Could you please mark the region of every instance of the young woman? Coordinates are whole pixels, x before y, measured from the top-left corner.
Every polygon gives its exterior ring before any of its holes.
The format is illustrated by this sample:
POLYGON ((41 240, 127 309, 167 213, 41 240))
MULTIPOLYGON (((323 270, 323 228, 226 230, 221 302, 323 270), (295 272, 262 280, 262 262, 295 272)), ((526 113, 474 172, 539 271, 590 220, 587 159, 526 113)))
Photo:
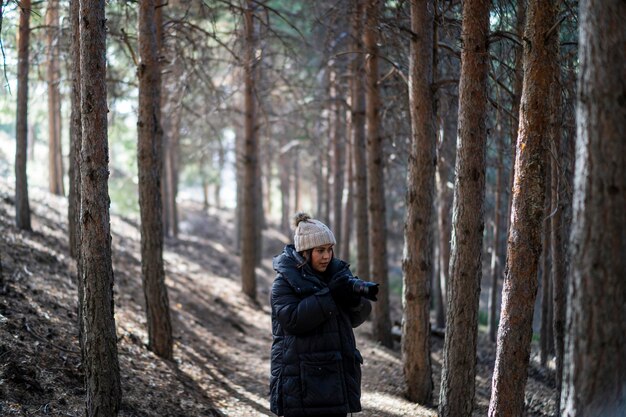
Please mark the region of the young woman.
POLYGON ((281 254, 274 258, 273 265, 277 273, 271 292, 272 322, 273 341, 271 355, 270 398, 271 412, 287 417, 312 416, 342 417, 348 414, 361 411, 360 394, 362 356, 356 347, 353 329, 363 323, 371 311, 371 304, 365 297, 375 301, 378 290, 378 284, 362 281, 352 275, 346 262, 334 257, 333 249, 336 242, 334 235, 326 225, 304 213, 298 213, 295 217, 294 244, 286 246, 281 254))

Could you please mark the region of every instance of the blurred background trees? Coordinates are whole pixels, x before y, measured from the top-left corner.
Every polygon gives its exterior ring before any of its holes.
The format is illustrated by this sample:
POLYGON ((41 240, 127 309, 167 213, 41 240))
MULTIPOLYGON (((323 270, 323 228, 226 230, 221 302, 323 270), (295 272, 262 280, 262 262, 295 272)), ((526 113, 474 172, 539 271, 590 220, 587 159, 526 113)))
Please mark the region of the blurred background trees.
MULTIPOLYGON (((519 331, 526 335, 511 344, 525 353, 533 341, 540 341, 541 364, 554 368, 559 388, 566 352, 577 351, 573 341, 567 342, 567 286, 583 284, 570 282, 576 81, 579 74, 578 28, 587 28, 578 16, 578 1, 556 1, 547 20, 539 20, 536 2, 498 0, 213 1, 172 0, 154 5, 154 45, 157 55, 160 117, 147 150, 159 157, 147 162, 141 154, 143 139, 138 139, 146 101, 139 101, 144 50, 140 49, 139 10, 134 2, 107 2, 106 9, 106 46, 97 52, 105 57, 110 210, 128 217, 139 217, 141 188, 146 186, 146 172, 158 171, 158 181, 141 191, 145 208, 161 205, 151 214, 152 233, 167 245, 189 226, 180 217, 177 203, 183 200, 195 200, 207 210, 233 210, 242 266, 242 292, 256 298, 255 267, 261 260, 260 233, 269 224, 277 225, 289 241, 291 213, 305 209, 332 227, 339 241, 336 252, 351 263, 361 278, 382 283, 380 301, 375 305, 375 336, 385 346, 394 346, 393 334, 417 345, 406 345, 406 356, 423 360, 420 373, 407 370, 407 383, 421 385, 411 396, 427 402, 432 385, 429 378, 428 326, 438 331, 467 327, 468 337, 446 339, 445 355, 453 354, 472 362, 477 331, 488 331, 489 343, 495 344, 500 315, 500 289, 506 272, 510 286, 506 296, 520 300, 517 285, 524 291, 524 314, 505 308, 505 313, 525 317, 519 331), (468 22, 463 8, 476 4, 481 19, 476 41, 462 32, 468 22), (478 77, 464 94, 462 64, 474 65, 468 53, 478 51, 478 77), (513 258, 510 235, 529 237, 528 256, 513 258), (533 66, 540 50, 532 42, 549 42, 550 66, 533 66), (400 324, 402 308, 423 309, 429 313, 406 317, 400 324), (533 162, 515 162, 522 149, 533 154, 533 162), (532 213, 522 203, 532 203, 532 213)), ((0 95, 0 175, 16 185, 16 222, 21 229, 29 230, 28 185, 68 195, 72 255, 81 260, 79 216, 85 131, 80 82, 97 75, 81 72, 75 1, 2 1, 1 39, 4 53, 4 94, 0 95)), ((441 404, 471 412, 473 367, 459 384, 468 389, 459 399, 444 378, 441 404)), ((502 351, 500 369, 510 369, 506 351, 502 351)), ((612 5, 614 15, 623 14, 623 5, 612 5)), ((523 369, 528 360, 526 353, 519 362, 523 369)), ((511 333, 502 327, 500 338, 511 333)))

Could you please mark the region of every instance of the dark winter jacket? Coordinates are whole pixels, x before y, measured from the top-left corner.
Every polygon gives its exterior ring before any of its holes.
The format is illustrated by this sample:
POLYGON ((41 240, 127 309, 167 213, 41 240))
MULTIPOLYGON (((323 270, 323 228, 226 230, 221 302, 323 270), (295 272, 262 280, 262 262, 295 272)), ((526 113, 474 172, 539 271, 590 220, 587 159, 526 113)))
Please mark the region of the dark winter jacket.
MULTIPOLYGON (((274 258, 273 266, 277 273, 272 289, 271 296, 273 341, 271 355, 270 397, 271 411, 280 416, 312 416, 324 414, 357 412, 361 410, 360 395, 362 357, 356 346, 352 328, 362 324, 371 311, 371 304, 361 297, 359 305, 353 308, 336 304, 324 280, 316 274, 302 256, 296 252, 293 245, 287 245, 281 255, 274 258)), ((351 275, 348 264, 334 257, 330 263, 324 275, 331 279, 343 275, 351 275)))

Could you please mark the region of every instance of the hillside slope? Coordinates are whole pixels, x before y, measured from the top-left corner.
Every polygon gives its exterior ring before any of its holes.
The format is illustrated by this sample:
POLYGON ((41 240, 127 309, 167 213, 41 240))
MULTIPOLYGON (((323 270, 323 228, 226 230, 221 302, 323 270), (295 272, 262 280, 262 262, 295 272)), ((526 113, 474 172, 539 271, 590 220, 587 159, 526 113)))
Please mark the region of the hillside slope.
MULTIPOLYGON (((174 362, 163 361, 148 351, 141 283, 137 220, 112 216, 115 310, 123 394, 121 416, 270 416, 267 398, 271 338, 268 293, 272 278, 271 256, 279 252, 287 238, 272 229, 264 232, 264 263, 258 270, 258 299, 253 301, 240 294, 239 260, 235 253, 232 213, 224 211, 206 211, 192 203, 181 205, 181 236, 167 241, 164 255, 175 339, 174 362)), ((14 225, 13 189, 0 179, 0 247, 5 278, 0 284, 0 416, 80 416, 84 414, 83 374, 77 340, 75 266, 68 254, 66 231, 66 200, 36 189, 30 191, 33 233, 19 232, 14 225)), ((357 330, 358 344, 365 358, 363 373, 363 417, 434 416, 436 410, 409 403, 404 399, 399 344, 391 351, 372 342, 369 324, 357 330)), ((548 415, 552 408, 553 385, 543 372, 532 367, 527 396, 532 415, 548 415)), ((477 416, 486 414, 494 349, 482 349, 478 356, 479 372, 477 380, 477 416)), ((433 337, 434 395, 437 399, 442 340, 433 337)), ((400 302, 394 297, 393 319, 400 320, 400 302)))

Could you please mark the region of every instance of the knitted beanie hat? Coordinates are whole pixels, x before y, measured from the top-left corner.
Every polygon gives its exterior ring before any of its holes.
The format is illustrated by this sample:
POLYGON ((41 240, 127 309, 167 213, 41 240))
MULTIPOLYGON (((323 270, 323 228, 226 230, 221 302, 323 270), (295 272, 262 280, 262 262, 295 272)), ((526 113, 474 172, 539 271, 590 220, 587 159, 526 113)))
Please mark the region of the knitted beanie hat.
POLYGON ((331 230, 326 225, 319 221, 311 218, 309 214, 301 212, 294 215, 295 230, 294 239, 294 243, 296 251, 299 252, 328 244, 336 244, 336 240, 331 230))

